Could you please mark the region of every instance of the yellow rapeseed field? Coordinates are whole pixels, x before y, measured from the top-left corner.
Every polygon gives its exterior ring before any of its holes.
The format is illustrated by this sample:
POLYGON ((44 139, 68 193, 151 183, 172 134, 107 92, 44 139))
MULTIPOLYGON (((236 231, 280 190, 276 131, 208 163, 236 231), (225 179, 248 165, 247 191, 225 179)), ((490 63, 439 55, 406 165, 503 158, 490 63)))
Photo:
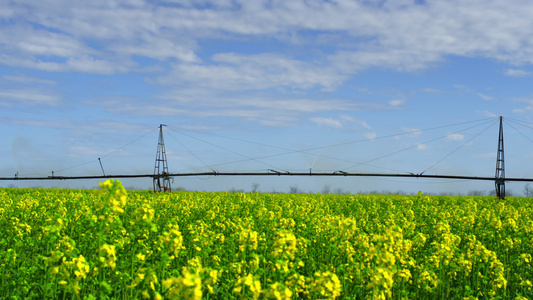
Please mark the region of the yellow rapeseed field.
POLYGON ((126 191, 118 181, 110 180, 100 184, 100 190, 38 189, 0 189, 0 299, 285 299, 390 299, 469 299, 480 298, 533 299, 533 202, 531 198, 511 197, 503 201, 493 197, 462 197, 414 195, 331 195, 206 192, 184 192, 154 193, 142 191, 126 191))

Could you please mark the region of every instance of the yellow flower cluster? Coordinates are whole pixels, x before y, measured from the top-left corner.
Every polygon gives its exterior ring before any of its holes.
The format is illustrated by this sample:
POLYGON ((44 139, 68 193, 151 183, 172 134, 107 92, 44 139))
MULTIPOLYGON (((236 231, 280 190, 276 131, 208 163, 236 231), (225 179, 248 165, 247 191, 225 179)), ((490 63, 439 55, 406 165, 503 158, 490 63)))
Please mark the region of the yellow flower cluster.
POLYGON ((342 289, 340 281, 337 275, 331 272, 327 271, 325 272, 315 272, 314 276, 315 278, 314 282, 311 284, 310 289, 315 292, 323 298, 332 299, 341 296, 342 289))
POLYGON ((154 193, 143 191, 126 191, 118 180, 107 180, 97 191, 49 189, 0 189, 0 298, 151 299, 351 299, 362 298, 373 299, 494 298, 533 299, 533 203, 530 198, 509 197, 503 202, 493 197, 463 197, 412 195, 293 195, 258 193, 211 193, 189 192, 154 193))
POLYGON ((238 243, 239 241, 239 249, 242 253, 245 249, 253 250, 256 250, 258 246, 258 233, 255 231, 248 229, 243 229, 239 234, 238 243))
POLYGON ((201 278, 196 272, 192 272, 187 268, 185 266, 182 272, 182 276, 176 277, 172 277, 163 281, 163 286, 165 290, 168 290, 168 297, 174 299, 178 297, 181 299, 196 300, 202 298, 202 293, 201 286, 202 288, 201 278))
POLYGON ((100 247, 100 250, 101 254, 99 259, 103 266, 104 267, 109 267, 114 270, 116 266, 116 259, 117 261, 116 252, 116 245, 111 245, 105 244, 100 247))
POLYGON ((280 257, 286 259, 294 259, 297 248, 297 240, 294 234, 290 232, 285 231, 281 231, 276 233, 276 237, 274 238, 274 242, 273 246, 272 246, 274 250, 272 254, 275 257, 280 257))
POLYGON ((253 299, 257 299, 260 295, 262 290, 260 281, 254 278, 252 274, 248 274, 247 276, 241 278, 237 281, 233 290, 233 292, 239 294, 243 293, 243 288, 248 288, 253 295, 253 299))

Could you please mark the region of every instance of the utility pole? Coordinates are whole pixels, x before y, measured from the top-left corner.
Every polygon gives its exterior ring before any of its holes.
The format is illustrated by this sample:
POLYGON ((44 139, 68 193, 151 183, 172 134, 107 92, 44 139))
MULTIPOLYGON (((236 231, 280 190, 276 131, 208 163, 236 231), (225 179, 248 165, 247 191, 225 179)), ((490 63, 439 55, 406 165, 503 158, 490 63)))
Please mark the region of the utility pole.
POLYGON ((101 163, 101 158, 99 157, 98 159, 102 170, 104 177, 105 175, 106 177, 105 172, 103 168, 102 161, 101 163))
POLYGON ((504 152, 503 129, 503 121, 502 123, 503 118, 501 115, 500 118, 499 135, 498 144, 497 159, 496 163, 495 182, 496 195, 503 200, 505 197, 505 180, 504 157, 504 152))
POLYGON ((169 173, 168 169, 168 165, 165 148, 163 134, 163 128, 164 124, 160 124, 160 132, 158 142, 157 152, 156 157, 154 171, 153 183, 154 187, 154 191, 169 191, 171 190, 169 173))

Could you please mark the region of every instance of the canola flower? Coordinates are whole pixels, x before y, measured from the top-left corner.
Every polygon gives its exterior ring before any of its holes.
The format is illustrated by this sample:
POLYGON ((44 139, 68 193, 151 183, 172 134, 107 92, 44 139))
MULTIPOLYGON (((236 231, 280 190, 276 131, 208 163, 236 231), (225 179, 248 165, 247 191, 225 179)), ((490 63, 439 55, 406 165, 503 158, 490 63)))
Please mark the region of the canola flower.
POLYGON ((253 296, 253 299, 258 299, 262 291, 261 286, 261 284, 259 280, 254 278, 252 274, 245 275, 247 276, 241 278, 237 281, 233 290, 234 293, 239 294, 243 294, 245 293, 245 289, 249 289, 253 296))
POLYGON ((99 190, 33 189, 0 188, 0 299, 31 298, 118 299, 369 299, 500 298, 533 299, 533 202, 531 198, 509 197, 504 201, 491 197, 463 197, 412 195, 291 195, 260 193, 211 193, 189 192, 154 193, 142 191, 126 191, 118 180, 101 182, 99 190))

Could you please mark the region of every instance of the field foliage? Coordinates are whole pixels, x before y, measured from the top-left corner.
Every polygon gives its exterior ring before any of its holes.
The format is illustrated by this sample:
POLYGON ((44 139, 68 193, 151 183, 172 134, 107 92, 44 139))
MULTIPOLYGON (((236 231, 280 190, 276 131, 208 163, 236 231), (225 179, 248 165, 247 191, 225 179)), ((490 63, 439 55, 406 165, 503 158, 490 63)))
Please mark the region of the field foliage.
POLYGON ((97 190, 41 189, 0 189, 0 299, 34 298, 77 299, 271 299, 368 298, 373 299, 400 298, 425 299, 504 298, 521 299, 532 298, 533 204, 530 198, 509 198, 504 201, 491 197, 464 197, 412 195, 312 195, 298 194, 174 192, 168 193, 126 192, 118 181, 108 180, 97 190))

